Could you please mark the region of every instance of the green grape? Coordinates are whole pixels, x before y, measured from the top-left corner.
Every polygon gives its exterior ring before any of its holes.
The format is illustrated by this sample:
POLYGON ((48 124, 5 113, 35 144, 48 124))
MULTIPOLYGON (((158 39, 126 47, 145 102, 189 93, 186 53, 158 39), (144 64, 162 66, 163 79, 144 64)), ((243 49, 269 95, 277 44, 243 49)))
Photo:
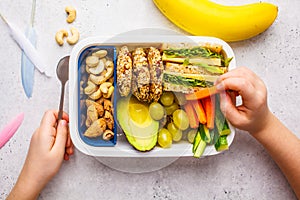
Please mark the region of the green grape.
POLYGON ((181 130, 186 130, 189 126, 189 120, 187 115, 185 111, 180 109, 177 109, 177 110, 173 112, 173 121, 176 127, 177 127, 181 130))
POLYGON ((164 92, 161 96, 160 98, 160 102, 165 106, 169 106, 173 104, 174 100, 174 94, 171 92, 164 92))
POLYGON ((152 119, 156 120, 160 120, 164 117, 165 113, 165 109, 164 108, 160 103, 154 102, 150 104, 149 108, 149 112, 152 119))
POLYGON ((180 105, 182 105, 186 104, 186 99, 184 94, 180 92, 176 92, 175 95, 175 102, 180 105))
POLYGON ((194 143, 194 139, 197 132, 197 129, 193 129, 189 130, 189 132, 187 134, 187 138, 190 143, 194 143))
POLYGON ((172 105, 168 106, 165 107, 166 113, 168 115, 172 115, 175 110, 179 109, 179 106, 175 101, 172 105))
POLYGON ((173 124, 172 122, 168 124, 167 127, 168 131, 172 134, 172 138, 174 142, 179 142, 181 140, 182 136, 182 131, 177 128, 174 124, 174 122, 173 124))
POLYGON ((158 144, 163 148, 167 148, 171 147, 172 143, 172 136, 171 134, 167 129, 163 128, 158 132, 158 144))

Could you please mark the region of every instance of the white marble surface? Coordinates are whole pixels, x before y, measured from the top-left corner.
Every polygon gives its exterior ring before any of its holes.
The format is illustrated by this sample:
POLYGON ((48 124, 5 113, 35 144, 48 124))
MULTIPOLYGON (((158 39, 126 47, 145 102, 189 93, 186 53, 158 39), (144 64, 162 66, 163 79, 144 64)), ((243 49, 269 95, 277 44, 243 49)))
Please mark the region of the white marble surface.
MULTIPOLYGON (((84 155, 77 150, 69 162, 65 162, 57 176, 51 181, 40 195, 40 199, 192 199, 296 199, 295 195, 277 166, 259 143, 246 133, 238 130, 230 150, 218 155, 201 159, 187 158, 180 158, 168 166, 156 171, 136 174, 122 172, 111 169, 94 158, 84 155)), ((294 132, 300 137, 299 115, 300 111, 298 104, 300 93, 298 85, 300 74, 300 42, 300 17, 298 13, 300 9, 300 2, 296 0, 289 0, 283 1, 269 0, 279 6, 279 14, 277 20, 268 31, 250 40, 230 44, 235 52, 238 66, 247 66, 261 76, 269 90, 269 104, 272 111, 294 132)), ((82 39, 96 35, 108 36, 141 28, 166 28, 174 31, 181 32, 156 9, 151 0, 102 0, 76 1, 46 0, 37 2, 35 25, 38 36, 37 49, 41 52, 53 73, 59 58, 70 53, 72 47, 68 45, 60 47, 55 43, 54 36, 56 31, 63 28, 77 27, 80 31, 82 39), (66 23, 64 9, 66 5, 74 5, 78 12, 78 17, 72 26, 66 23)), ((11 140, 0 150, 0 199, 5 199, 16 181, 26 156, 31 135, 38 125, 44 110, 51 108, 58 108, 60 87, 57 77, 46 78, 36 71, 33 98, 27 99, 21 86, 20 69, 21 52, 19 48, 11 38, 4 23, 0 20, 0 56, 1 60, 0 75, 0 129, 19 112, 25 112, 25 119, 21 127, 11 140)), ((10 21, 16 24, 21 30, 25 30, 30 18, 31 0, 19 1, 0 0, 0 12, 10 21)), ((135 165, 136 169, 147 161, 140 159, 121 159, 119 160, 107 160, 107 162, 119 162, 121 166, 135 165)), ((153 159, 148 163, 159 164, 161 160, 153 159)), ((68 97, 64 108, 68 111, 68 97)), ((254 2, 254 0, 249 0, 238 3, 254 2)), ((234 2, 218 0, 229 4, 234 2)))

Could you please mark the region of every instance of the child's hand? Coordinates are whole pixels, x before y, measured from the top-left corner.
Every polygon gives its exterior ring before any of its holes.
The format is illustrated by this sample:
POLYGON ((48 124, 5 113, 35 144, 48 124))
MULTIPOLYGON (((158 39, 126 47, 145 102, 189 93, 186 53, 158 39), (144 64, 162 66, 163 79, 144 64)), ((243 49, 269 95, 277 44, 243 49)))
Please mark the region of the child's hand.
POLYGON ((248 131, 253 134, 262 130, 270 115, 267 103, 267 91, 265 86, 262 80, 254 73, 245 67, 241 67, 231 71, 219 77, 215 84, 217 88, 221 94, 221 109, 227 119, 236 127, 240 129, 248 131), (242 105, 236 106, 235 103, 235 99, 239 94, 242 99, 242 105))
POLYGON ((24 192, 27 194, 24 196, 29 195, 35 199, 39 193, 50 180, 59 170, 61 166, 64 159, 68 161, 69 156, 73 154, 73 145, 70 139, 69 132, 68 123, 69 119, 67 114, 63 113, 63 118, 57 125, 58 112, 54 111, 47 111, 44 115, 41 121, 40 127, 36 130, 32 137, 27 157, 21 173, 17 183, 10 196, 17 197, 24 192))

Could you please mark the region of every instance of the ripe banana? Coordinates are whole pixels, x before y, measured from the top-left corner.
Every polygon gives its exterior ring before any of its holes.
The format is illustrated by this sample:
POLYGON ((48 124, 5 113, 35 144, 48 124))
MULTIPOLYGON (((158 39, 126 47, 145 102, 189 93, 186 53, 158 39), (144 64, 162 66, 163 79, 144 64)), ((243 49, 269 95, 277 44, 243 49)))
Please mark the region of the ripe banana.
POLYGON ((177 26, 194 35, 213 36, 224 40, 228 42, 238 41, 248 39, 257 35, 263 32, 270 27, 276 18, 278 13, 278 7, 272 4, 261 2, 238 6, 227 6, 218 4, 208 0, 153 0, 155 4, 164 15, 177 26))

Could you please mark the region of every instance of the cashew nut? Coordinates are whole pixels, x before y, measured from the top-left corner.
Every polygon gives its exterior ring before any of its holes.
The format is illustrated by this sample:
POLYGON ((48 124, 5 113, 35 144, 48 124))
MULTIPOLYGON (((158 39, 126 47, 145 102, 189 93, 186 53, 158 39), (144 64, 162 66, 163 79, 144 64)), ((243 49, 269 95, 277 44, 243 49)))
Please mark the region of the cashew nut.
POLYGON ((112 115, 109 111, 105 111, 104 118, 105 118, 107 127, 111 130, 113 130, 114 126, 114 120, 112 115))
POLYGON ((108 81, 109 82, 113 84, 114 82, 114 77, 113 76, 109 78, 108 81))
POLYGON ((87 99, 85 102, 86 102, 86 106, 88 107, 92 105, 94 105, 98 113, 99 117, 102 117, 104 113, 104 110, 103 105, 102 105, 97 102, 87 99))
MULTIPOLYGON (((114 67, 113 64, 108 64, 110 65, 106 65, 105 70, 103 70, 99 76, 96 76, 92 74, 90 74, 90 80, 94 83, 98 85, 99 85, 105 82, 110 78, 112 77, 114 71, 114 67)), ((107 62, 111 62, 112 63, 111 61, 107 61, 107 62)))
POLYGON ((103 58, 107 55, 107 51, 105 50, 101 50, 97 51, 92 54, 93 56, 97 56, 99 58, 103 58))
POLYGON ((88 56, 86 59, 86 65, 89 67, 93 68, 98 66, 99 62, 99 58, 95 56, 88 56))
POLYGON ((64 43, 64 37, 68 37, 68 32, 66 30, 62 29, 63 30, 60 30, 56 33, 55 38, 55 39, 58 44, 58 45, 62 46, 64 43))
POLYGON ((108 68, 113 68, 114 66, 113 62, 111 60, 107 60, 105 64, 107 67, 108 68))
POLYGON ((108 92, 103 94, 103 97, 106 98, 110 98, 112 96, 114 89, 114 88, 112 85, 110 88, 109 86, 108 92))
POLYGON ((105 98, 103 97, 102 97, 96 101, 98 104, 103 105, 104 103, 105 98))
POLYGON ((87 83, 87 87, 84 88, 84 93, 88 95, 92 94, 93 93, 97 90, 97 87, 93 82, 89 81, 87 83))
POLYGON ((104 82, 106 83, 102 83, 100 86, 100 88, 101 92, 106 94, 107 92, 108 94, 108 90, 112 85, 112 83, 108 82, 104 82))
POLYGON ((104 110, 106 110, 110 112, 112 111, 112 102, 110 100, 106 99, 104 99, 104 110))
POLYGON ((92 121, 88 118, 87 117, 85 123, 86 127, 90 127, 92 123, 92 121))
POLYGON ((87 117, 93 122, 97 120, 98 118, 98 113, 96 107, 93 105, 92 105, 88 107, 87 110, 87 117))
POLYGON ((89 128, 85 131, 84 136, 89 137, 97 137, 103 134, 106 129, 106 123, 105 119, 101 118, 93 122, 89 128))
POLYGON ((90 68, 89 67, 89 72, 95 75, 97 75, 101 73, 104 69, 104 62, 100 60, 98 65, 96 66, 98 67, 90 68))
POLYGON ((79 32, 76 28, 72 27, 70 31, 71 31, 72 35, 73 36, 69 36, 67 39, 67 42, 71 45, 73 45, 77 43, 79 39, 80 35, 79 36, 79 32))
POLYGON ((106 81, 104 76, 102 75, 101 74, 105 71, 107 70, 104 70, 99 76, 93 75, 95 74, 90 74, 89 79, 95 84, 100 85, 106 81))
POLYGON ((102 93, 100 89, 100 87, 98 90, 90 95, 88 96, 92 99, 95 100, 99 99, 102 95, 102 93))
POLYGON ((105 56, 104 58, 99 59, 104 62, 103 63, 105 64, 105 68, 107 65, 106 64, 107 60, 105 56))
POLYGON ((106 141, 110 140, 114 137, 114 133, 110 130, 106 130, 103 134, 102 136, 103 140, 107 140, 106 141))
POLYGON ((105 76, 106 80, 107 80, 111 77, 112 77, 114 69, 113 66, 108 66, 107 70, 104 76, 105 76))
POLYGON ((67 6, 65 9, 65 10, 68 15, 67 19, 65 20, 69 23, 72 23, 76 18, 76 11, 74 7, 72 6, 67 6))

